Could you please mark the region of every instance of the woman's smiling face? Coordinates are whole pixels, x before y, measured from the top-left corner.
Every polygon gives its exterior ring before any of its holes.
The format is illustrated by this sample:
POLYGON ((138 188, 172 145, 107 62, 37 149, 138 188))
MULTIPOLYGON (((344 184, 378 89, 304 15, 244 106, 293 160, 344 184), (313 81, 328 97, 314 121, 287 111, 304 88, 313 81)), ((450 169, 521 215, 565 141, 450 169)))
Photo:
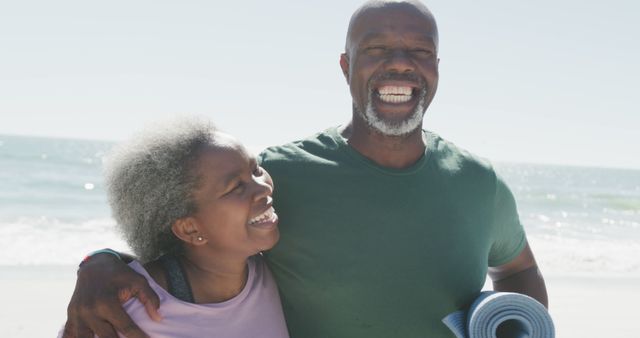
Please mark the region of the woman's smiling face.
POLYGON ((216 133, 216 144, 209 146, 201 152, 195 168, 199 181, 193 196, 197 206, 197 212, 190 217, 198 226, 199 234, 218 255, 242 255, 247 257, 274 246, 279 239, 278 218, 272 206, 273 183, 269 174, 257 164, 255 157, 249 155, 247 151, 237 140, 226 134, 216 133))

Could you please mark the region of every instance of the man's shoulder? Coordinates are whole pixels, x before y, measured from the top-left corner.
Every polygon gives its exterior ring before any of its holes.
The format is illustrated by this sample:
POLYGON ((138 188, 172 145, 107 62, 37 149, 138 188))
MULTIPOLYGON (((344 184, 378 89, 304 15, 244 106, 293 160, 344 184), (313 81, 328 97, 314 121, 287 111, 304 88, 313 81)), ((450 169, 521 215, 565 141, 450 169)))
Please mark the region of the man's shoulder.
POLYGON ((281 163, 306 162, 316 159, 328 156, 340 147, 335 136, 337 132, 335 127, 317 133, 308 137, 281 145, 268 147, 260 153, 259 157, 261 165, 281 163))
POLYGON ((442 173, 449 175, 459 175, 463 174, 495 176, 494 168, 488 159, 478 156, 446 139, 431 131, 424 131, 428 141, 428 152, 432 162, 442 173))

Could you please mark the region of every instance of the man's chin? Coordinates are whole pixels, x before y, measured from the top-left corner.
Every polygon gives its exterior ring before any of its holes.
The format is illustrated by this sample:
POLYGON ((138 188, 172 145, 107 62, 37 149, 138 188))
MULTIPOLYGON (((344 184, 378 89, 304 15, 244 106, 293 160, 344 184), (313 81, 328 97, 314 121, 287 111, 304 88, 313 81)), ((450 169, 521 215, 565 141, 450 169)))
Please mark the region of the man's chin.
POLYGON ((375 131, 386 136, 401 137, 409 134, 422 127, 422 115, 414 113, 407 118, 401 119, 394 119, 383 117, 372 111, 369 111, 365 117, 367 124, 375 131))

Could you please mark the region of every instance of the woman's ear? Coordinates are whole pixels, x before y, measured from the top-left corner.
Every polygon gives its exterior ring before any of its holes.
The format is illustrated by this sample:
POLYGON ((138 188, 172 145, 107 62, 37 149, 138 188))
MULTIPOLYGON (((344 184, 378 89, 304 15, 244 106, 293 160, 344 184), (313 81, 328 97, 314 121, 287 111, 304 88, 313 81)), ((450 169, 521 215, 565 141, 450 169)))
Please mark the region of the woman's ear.
POLYGON ((207 243, 207 239, 202 232, 200 232, 197 222, 194 218, 190 217, 185 217, 175 221, 171 228, 173 233, 177 237, 181 240, 189 244, 196 246, 202 245, 207 243))

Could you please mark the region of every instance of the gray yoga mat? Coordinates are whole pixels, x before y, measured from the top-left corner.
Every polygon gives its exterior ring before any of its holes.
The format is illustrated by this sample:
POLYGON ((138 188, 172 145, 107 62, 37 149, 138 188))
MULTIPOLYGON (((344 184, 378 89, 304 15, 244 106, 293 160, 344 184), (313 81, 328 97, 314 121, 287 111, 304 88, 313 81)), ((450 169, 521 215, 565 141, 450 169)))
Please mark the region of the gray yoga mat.
POLYGON ((482 292, 480 296, 474 301, 467 311, 457 311, 445 317, 443 321, 454 333, 459 338, 499 338, 503 337, 514 338, 555 338, 555 331, 552 319, 544 306, 534 299, 522 294, 502 292, 482 292))

